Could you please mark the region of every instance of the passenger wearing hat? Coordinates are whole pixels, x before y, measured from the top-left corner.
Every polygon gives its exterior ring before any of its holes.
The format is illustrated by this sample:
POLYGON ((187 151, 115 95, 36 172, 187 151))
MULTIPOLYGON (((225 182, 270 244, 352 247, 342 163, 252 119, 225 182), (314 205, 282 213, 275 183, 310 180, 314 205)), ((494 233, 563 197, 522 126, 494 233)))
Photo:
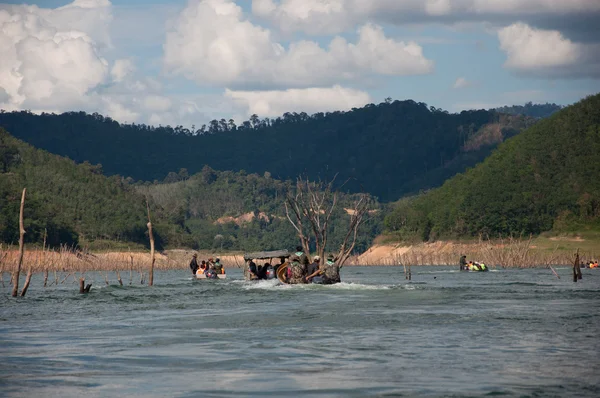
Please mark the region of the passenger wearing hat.
POLYGON ((192 270, 193 275, 195 275, 197 270, 198 270, 199 266, 197 262, 197 254, 195 253, 194 252, 193 257, 189 265, 191 270, 192 270))
POLYGON ((314 256, 313 261, 307 268, 307 275, 306 280, 307 282, 311 282, 312 278, 320 273, 319 271, 320 261, 320 257, 318 256, 314 256))
POLYGON ((214 263, 213 268, 217 274, 224 274, 224 269, 221 263, 219 258, 216 258, 214 263))

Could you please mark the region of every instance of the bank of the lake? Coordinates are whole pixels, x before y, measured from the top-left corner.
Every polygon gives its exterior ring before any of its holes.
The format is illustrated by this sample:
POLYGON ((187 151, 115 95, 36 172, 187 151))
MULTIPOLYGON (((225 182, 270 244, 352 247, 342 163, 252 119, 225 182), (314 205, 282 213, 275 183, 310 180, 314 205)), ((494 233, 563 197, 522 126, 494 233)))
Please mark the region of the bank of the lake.
POLYGON ((94 285, 89 295, 78 295, 76 285, 70 283, 44 289, 37 278, 25 298, 10 298, 8 285, 1 289, 0 304, 0 389, 2 396, 110 397, 115 396, 173 396, 177 397, 280 396, 360 397, 365 396, 598 396, 600 392, 599 358, 600 346, 600 270, 583 270, 583 280, 573 284, 569 268, 558 268, 559 280, 547 269, 492 270, 488 273, 461 273, 450 267, 413 267, 413 281, 406 281, 401 267, 347 267, 342 270, 343 284, 328 286, 286 286, 273 281, 243 282, 241 271, 233 267, 225 281, 193 281, 186 270, 157 271, 154 286, 105 286, 100 274, 88 276, 94 285))

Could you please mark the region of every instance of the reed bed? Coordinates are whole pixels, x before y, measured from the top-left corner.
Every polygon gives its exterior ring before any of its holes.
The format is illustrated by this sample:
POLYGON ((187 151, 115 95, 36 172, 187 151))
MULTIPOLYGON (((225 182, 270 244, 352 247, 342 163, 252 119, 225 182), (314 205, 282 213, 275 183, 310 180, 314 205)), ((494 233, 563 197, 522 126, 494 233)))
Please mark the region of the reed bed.
MULTIPOLYGON (((458 266, 459 256, 466 255, 468 260, 482 262, 493 268, 528 268, 573 265, 575 253, 558 249, 558 245, 554 250, 537 250, 531 243, 531 238, 525 239, 508 238, 494 241, 488 240, 481 240, 476 243, 466 243, 440 242, 398 247, 390 251, 389 255, 375 258, 366 255, 356 256, 350 259, 348 265, 383 265, 387 266, 434 265, 441 265, 458 266)), ((579 251, 581 259, 597 259, 599 253, 591 251, 579 251)))

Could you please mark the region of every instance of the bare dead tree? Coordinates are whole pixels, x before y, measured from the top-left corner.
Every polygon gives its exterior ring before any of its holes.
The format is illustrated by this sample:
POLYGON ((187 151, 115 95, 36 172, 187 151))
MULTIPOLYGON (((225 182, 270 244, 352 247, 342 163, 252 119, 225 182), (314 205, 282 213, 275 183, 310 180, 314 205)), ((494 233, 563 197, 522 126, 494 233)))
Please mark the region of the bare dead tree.
POLYGON ((150 211, 148 201, 146 201, 148 217, 148 221, 147 225, 149 233, 150 244, 151 254, 151 263, 148 282, 149 286, 153 286, 153 274, 155 262, 155 245, 153 233, 151 220, 150 215, 150 211))
MULTIPOLYGON (((292 224, 306 254, 310 252, 309 246, 312 239, 314 241, 317 255, 324 259, 329 234, 331 217, 339 202, 339 192, 333 188, 335 179, 328 183, 318 182, 310 182, 307 178, 299 177, 296 182, 295 189, 289 191, 284 202, 287 220, 292 224)), ((346 262, 355 246, 360 225, 364 222, 371 201, 367 194, 358 194, 352 208, 345 209, 350 216, 349 227, 336 257, 337 264, 341 267, 346 262)))
POLYGON ((26 232, 24 228, 23 216, 26 191, 25 187, 22 192, 22 196, 21 200, 19 220, 20 231, 19 246, 19 258, 17 268, 13 275, 13 283, 12 296, 16 298, 18 294, 19 276, 21 270, 24 254, 24 235, 26 232))

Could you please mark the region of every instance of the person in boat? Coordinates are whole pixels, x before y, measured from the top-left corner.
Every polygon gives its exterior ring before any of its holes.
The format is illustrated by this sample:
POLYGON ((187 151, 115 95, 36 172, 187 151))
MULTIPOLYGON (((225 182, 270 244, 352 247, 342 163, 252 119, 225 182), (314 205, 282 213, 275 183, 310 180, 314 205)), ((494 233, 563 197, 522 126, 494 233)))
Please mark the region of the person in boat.
POLYGON ((339 265, 336 264, 334 256, 331 253, 327 258, 326 262, 324 264, 323 272, 322 274, 323 284, 333 284, 341 282, 339 270, 339 265))
POLYGON ((599 264, 597 259, 590 267, 591 268, 599 268, 599 264))
POLYGON ((199 268, 199 266, 197 260, 197 255, 195 252, 192 257, 192 259, 189 265, 191 270, 194 276, 199 268))
POLYGON ((304 252, 302 246, 297 246, 295 256, 296 254, 299 258, 299 262, 305 267, 307 267, 310 263, 308 257, 304 252))
POLYGON ((268 279, 269 267, 271 267, 272 268, 270 264, 267 262, 265 262, 262 266, 258 268, 258 275, 257 273, 258 279, 268 279))
POLYGON ((307 275, 306 280, 309 284, 310 283, 314 277, 319 275, 320 273, 320 256, 315 256, 313 259, 313 263, 309 264, 307 268, 307 275))
POLYGON ((217 274, 223 274, 225 273, 223 265, 220 263, 220 259, 218 258, 216 258, 214 263, 213 268, 217 274))
POLYGON ((208 268, 205 260, 202 260, 200 266, 200 270, 204 273, 207 269, 208 268))
POLYGON ((245 273, 246 279, 250 280, 254 280, 258 279, 258 273, 257 266, 255 262, 251 260, 249 260, 247 264, 247 270, 245 270, 245 273))
POLYGON ((459 263, 460 271, 466 270, 468 269, 467 266, 466 255, 462 255, 460 258, 459 263))
POLYGON ((287 269, 287 283, 292 284, 301 284, 306 283, 305 279, 306 273, 306 268, 301 262, 300 256, 295 254, 290 257, 290 263, 287 269))
POLYGON ((286 264, 286 258, 284 257, 280 257, 280 263, 275 265, 273 268, 274 268, 275 273, 277 273, 278 268, 286 264))

